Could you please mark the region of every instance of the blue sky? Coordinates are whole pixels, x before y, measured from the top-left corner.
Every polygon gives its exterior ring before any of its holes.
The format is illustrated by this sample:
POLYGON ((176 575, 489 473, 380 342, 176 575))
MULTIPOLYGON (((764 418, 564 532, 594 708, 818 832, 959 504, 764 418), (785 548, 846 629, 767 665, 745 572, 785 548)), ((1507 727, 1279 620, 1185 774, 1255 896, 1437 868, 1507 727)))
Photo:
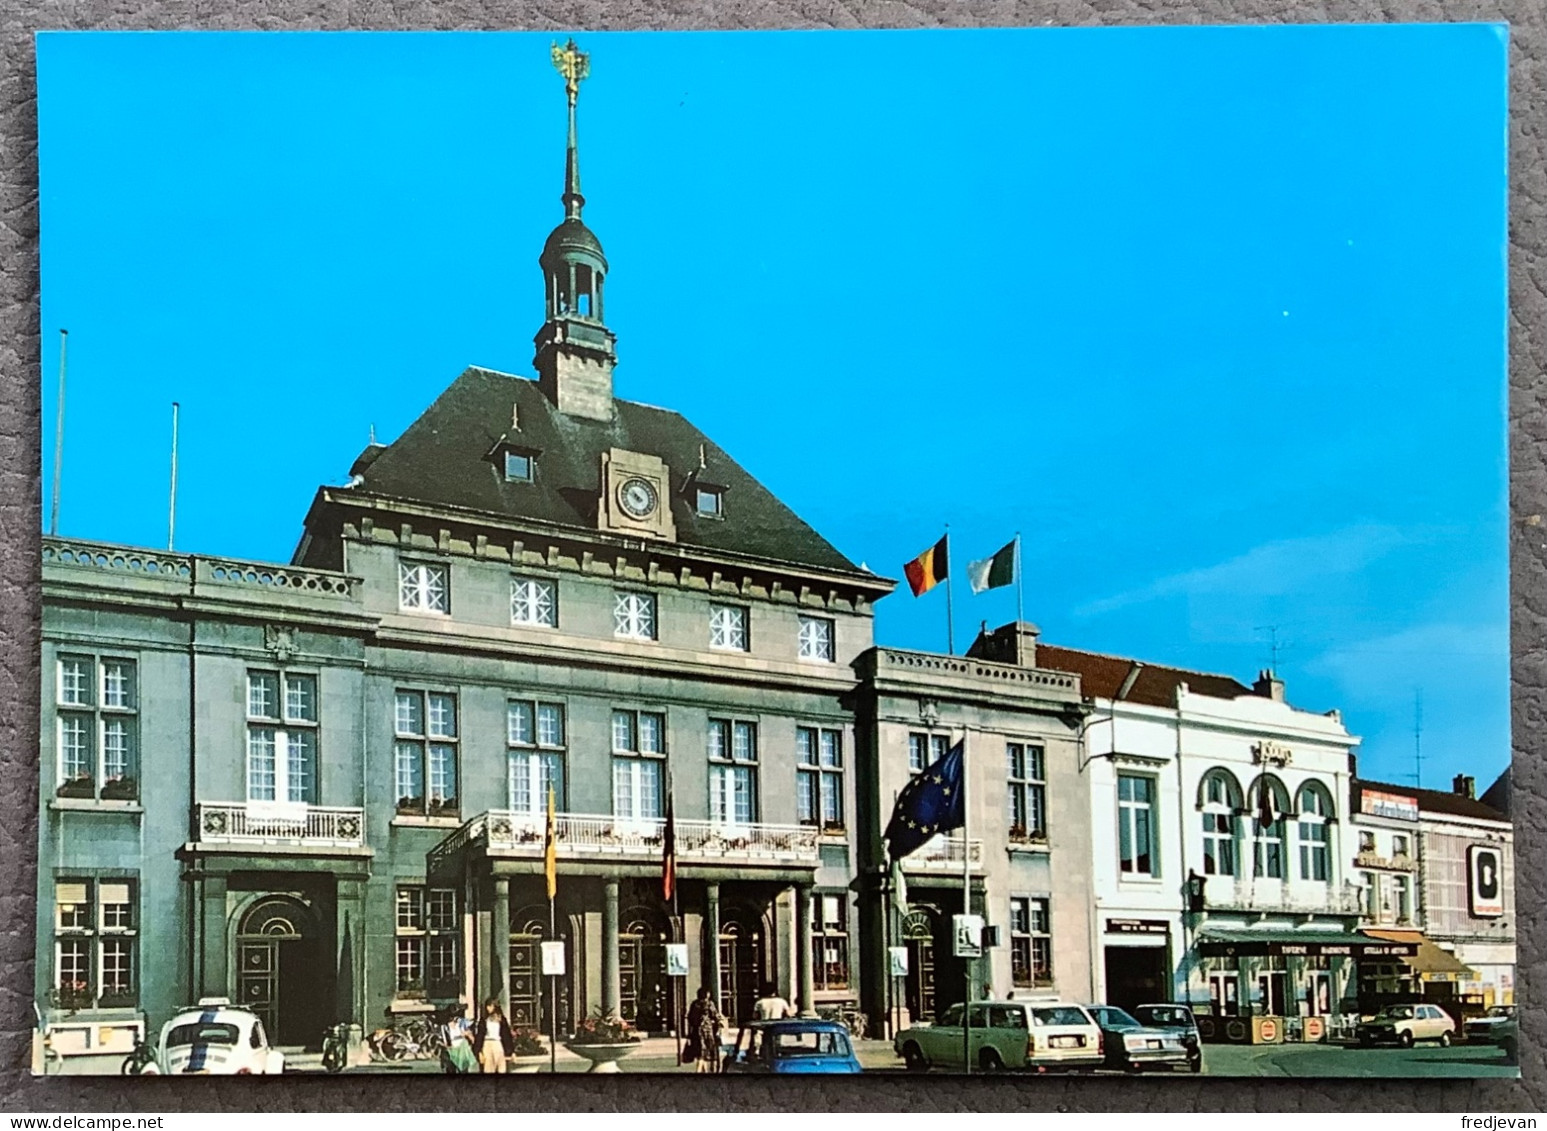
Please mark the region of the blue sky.
MULTIPOLYGON (((1425 786, 1470 772, 1485 786, 1509 761, 1505 418, 1506 42, 1501 26, 1414 26, 582 35, 593 64, 579 110, 586 217, 608 250, 608 321, 619 337, 618 395, 681 410, 853 559, 893 578, 950 523, 958 568, 1023 532, 1026 612, 1053 642, 1254 678, 1276 627, 1290 700, 1312 710, 1343 709, 1367 775, 1412 781, 1416 700, 1422 696, 1425 786)), ((170 401, 182 402, 178 548, 284 561, 317 485, 341 482, 372 427, 392 440, 470 363, 527 376, 543 303, 537 251, 559 217, 565 104, 545 34, 86 33, 39 36, 45 494, 51 469, 58 328, 71 330, 61 534, 155 546, 165 543, 170 401)), ((944 592, 913 599, 905 588, 878 607, 877 638, 893 645, 944 649, 944 592)), ((956 586, 957 644, 1015 614, 1013 589, 974 596, 956 586)))

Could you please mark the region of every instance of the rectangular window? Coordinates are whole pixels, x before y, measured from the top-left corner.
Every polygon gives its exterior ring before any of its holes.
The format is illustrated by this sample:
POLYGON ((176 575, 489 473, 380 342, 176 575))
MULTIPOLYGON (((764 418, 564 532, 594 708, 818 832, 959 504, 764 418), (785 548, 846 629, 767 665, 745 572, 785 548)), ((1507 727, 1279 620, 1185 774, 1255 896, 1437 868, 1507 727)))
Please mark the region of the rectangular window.
POLYGON ((508 450, 504 454, 504 470, 506 480, 512 482, 531 482, 533 477, 533 459, 528 455, 508 450))
POLYGON ((1259 819, 1253 818, 1253 838, 1255 875, 1263 878, 1282 879, 1284 875, 1284 820, 1279 816, 1271 824, 1265 825, 1259 819))
POLYGON ((832 619, 800 615, 798 633, 798 653, 800 659, 833 662, 835 658, 834 638, 835 634, 835 623, 832 619))
POLYGON ((1013 897, 1010 901, 1010 933, 1012 984, 1017 987, 1051 986, 1052 982, 1051 957, 1051 938, 1049 926, 1049 902, 1047 898, 1013 897))
POLYGON ((417 690, 400 690, 395 693, 394 714, 394 770, 397 812, 404 815, 455 816, 459 810, 459 781, 457 707, 455 695, 417 690))
POLYGON ((403 885, 396 889, 395 933, 396 937, 396 995, 400 998, 452 998, 459 992, 459 919, 455 890, 403 885))
POLYGON ((943 758, 948 751, 948 736, 913 732, 908 735, 910 773, 917 773, 943 758))
POLYGON ((1359 849, 1360 853, 1374 853, 1376 850, 1376 839, 1373 831, 1365 830, 1359 832, 1359 849))
POLYGON ((1040 746, 1017 743, 1007 743, 1007 817, 1009 824, 1009 836, 1012 841, 1022 841, 1045 838, 1047 834, 1046 820, 1045 750, 1040 746))
POLYGON ((542 579, 517 577, 511 580, 511 618, 513 624, 549 627, 557 627, 557 614, 556 587, 554 582, 542 579))
POLYGON ((131 1007, 136 1004, 135 968, 137 937, 136 881, 126 879, 59 879, 55 884, 55 960, 53 1004, 62 1009, 131 1007))
POLYGON ((655 640, 657 631, 656 602, 654 595, 636 592, 617 592, 615 596, 614 613, 614 629, 616 637, 639 640, 655 640))
POLYGON ((508 703, 508 779, 510 808, 516 813, 534 816, 546 814, 549 787, 553 790, 555 811, 563 811, 566 806, 564 786, 564 738, 563 707, 559 704, 513 700, 508 703))
POLYGON ((248 720, 247 749, 247 799, 251 801, 316 804, 319 708, 316 676, 312 674, 249 670, 247 688, 248 720))
POLYGON ((614 710, 612 718, 613 775, 613 816, 630 821, 658 820, 663 814, 663 789, 666 721, 664 714, 627 710, 614 710))
POLYGON ((749 650, 747 625, 749 609, 739 606, 714 604, 710 606, 710 645, 712 649, 743 651, 749 650))
POLYGON ((711 719, 709 723, 707 752, 710 763, 710 818, 714 823, 727 825, 747 825, 757 820, 757 728, 755 723, 742 721, 711 719))
POLYGON ((1154 854, 1155 832, 1154 828, 1153 779, 1140 775, 1118 774, 1119 861, 1121 874, 1151 877, 1159 874, 1154 854))
POLYGON ((826 832, 841 833, 846 829, 843 783, 842 731, 810 727, 797 727, 797 817, 801 824, 818 826, 826 832))
POLYGON ((62 797, 101 798, 111 800, 131 800, 138 797, 137 700, 136 663, 126 659, 67 655, 58 660, 58 702, 73 709, 58 711, 57 794, 62 797))
POLYGON ((696 491, 696 508, 697 514, 703 517, 719 518, 723 515, 721 491, 699 487, 696 491))
POLYGON ((1303 879, 1320 882, 1328 882, 1330 873, 1330 858, 1327 823, 1319 819, 1299 822, 1300 859, 1301 875, 1303 879))
POLYGON ((1234 823, 1233 814, 1227 809, 1206 808, 1201 815, 1204 846, 1204 874, 1212 875, 1236 876, 1234 823))
POLYGON ((399 566, 400 590, 400 608, 406 611, 426 612, 444 614, 449 612, 448 568, 443 565, 401 562, 399 566))
POLYGON ((848 913, 847 892, 827 893, 817 892, 811 900, 812 911, 813 987, 817 990, 846 990, 850 987, 848 913))

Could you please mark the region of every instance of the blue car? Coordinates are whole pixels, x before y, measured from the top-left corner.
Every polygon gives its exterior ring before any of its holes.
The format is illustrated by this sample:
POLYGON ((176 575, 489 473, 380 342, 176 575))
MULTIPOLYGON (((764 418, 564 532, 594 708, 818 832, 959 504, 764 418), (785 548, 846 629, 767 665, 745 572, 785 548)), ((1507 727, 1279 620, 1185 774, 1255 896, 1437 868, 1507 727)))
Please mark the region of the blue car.
POLYGON ((735 1045, 731 1045, 723 1061, 723 1072, 730 1073, 769 1074, 852 1074, 862 1072, 854 1052, 847 1029, 839 1023, 816 1019, 787 1019, 750 1023, 740 1029, 735 1045))

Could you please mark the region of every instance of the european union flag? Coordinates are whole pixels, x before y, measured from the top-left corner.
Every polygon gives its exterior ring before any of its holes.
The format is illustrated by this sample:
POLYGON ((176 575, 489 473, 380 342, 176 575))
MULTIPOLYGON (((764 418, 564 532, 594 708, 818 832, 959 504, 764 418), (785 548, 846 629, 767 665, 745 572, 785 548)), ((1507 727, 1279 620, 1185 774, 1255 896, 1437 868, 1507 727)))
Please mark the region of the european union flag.
POLYGON ((963 827, 965 822, 962 787, 964 740, 959 740, 943 757, 917 774, 899 794, 892 816, 884 834, 892 860, 899 859, 911 853, 938 833, 963 827))

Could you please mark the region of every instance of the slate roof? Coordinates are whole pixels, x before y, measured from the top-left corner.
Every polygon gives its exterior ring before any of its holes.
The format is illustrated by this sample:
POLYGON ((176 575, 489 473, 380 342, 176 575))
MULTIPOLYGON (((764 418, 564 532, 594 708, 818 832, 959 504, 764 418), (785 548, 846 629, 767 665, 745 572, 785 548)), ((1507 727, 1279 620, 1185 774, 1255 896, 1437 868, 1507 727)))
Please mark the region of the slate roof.
POLYGON ((1365 787, 1415 799, 1421 812, 1439 813, 1491 821, 1508 822, 1509 818, 1506 814, 1480 800, 1473 799, 1457 793, 1362 779, 1356 779, 1353 783, 1356 798, 1360 789, 1365 787))
POLYGON ((533 381, 474 367, 464 371, 397 440, 356 465, 360 481, 333 493, 346 498, 350 489, 417 502, 469 508, 508 518, 525 518, 596 532, 601 453, 614 447, 661 457, 670 471, 670 500, 678 544, 825 570, 861 574, 860 570, 679 413, 618 399, 612 422, 582 419, 559 412, 533 381), (684 488, 700 465, 700 444, 707 460, 703 477, 726 489, 723 518, 700 518, 684 488), (538 451, 534 483, 509 483, 489 453, 501 441, 538 451), (512 406, 518 406, 520 432, 511 432, 512 406))
MULTIPOLYGON (((1177 686, 1185 682, 1193 693, 1224 699, 1253 694, 1253 690, 1228 676, 1193 671, 1144 662, 1138 678, 1122 701, 1164 707, 1175 707, 1177 686)), ((1129 659, 1039 643, 1036 647, 1036 665, 1040 669, 1079 673, 1084 694, 1097 698, 1113 699, 1121 688, 1135 661, 1129 659)))

